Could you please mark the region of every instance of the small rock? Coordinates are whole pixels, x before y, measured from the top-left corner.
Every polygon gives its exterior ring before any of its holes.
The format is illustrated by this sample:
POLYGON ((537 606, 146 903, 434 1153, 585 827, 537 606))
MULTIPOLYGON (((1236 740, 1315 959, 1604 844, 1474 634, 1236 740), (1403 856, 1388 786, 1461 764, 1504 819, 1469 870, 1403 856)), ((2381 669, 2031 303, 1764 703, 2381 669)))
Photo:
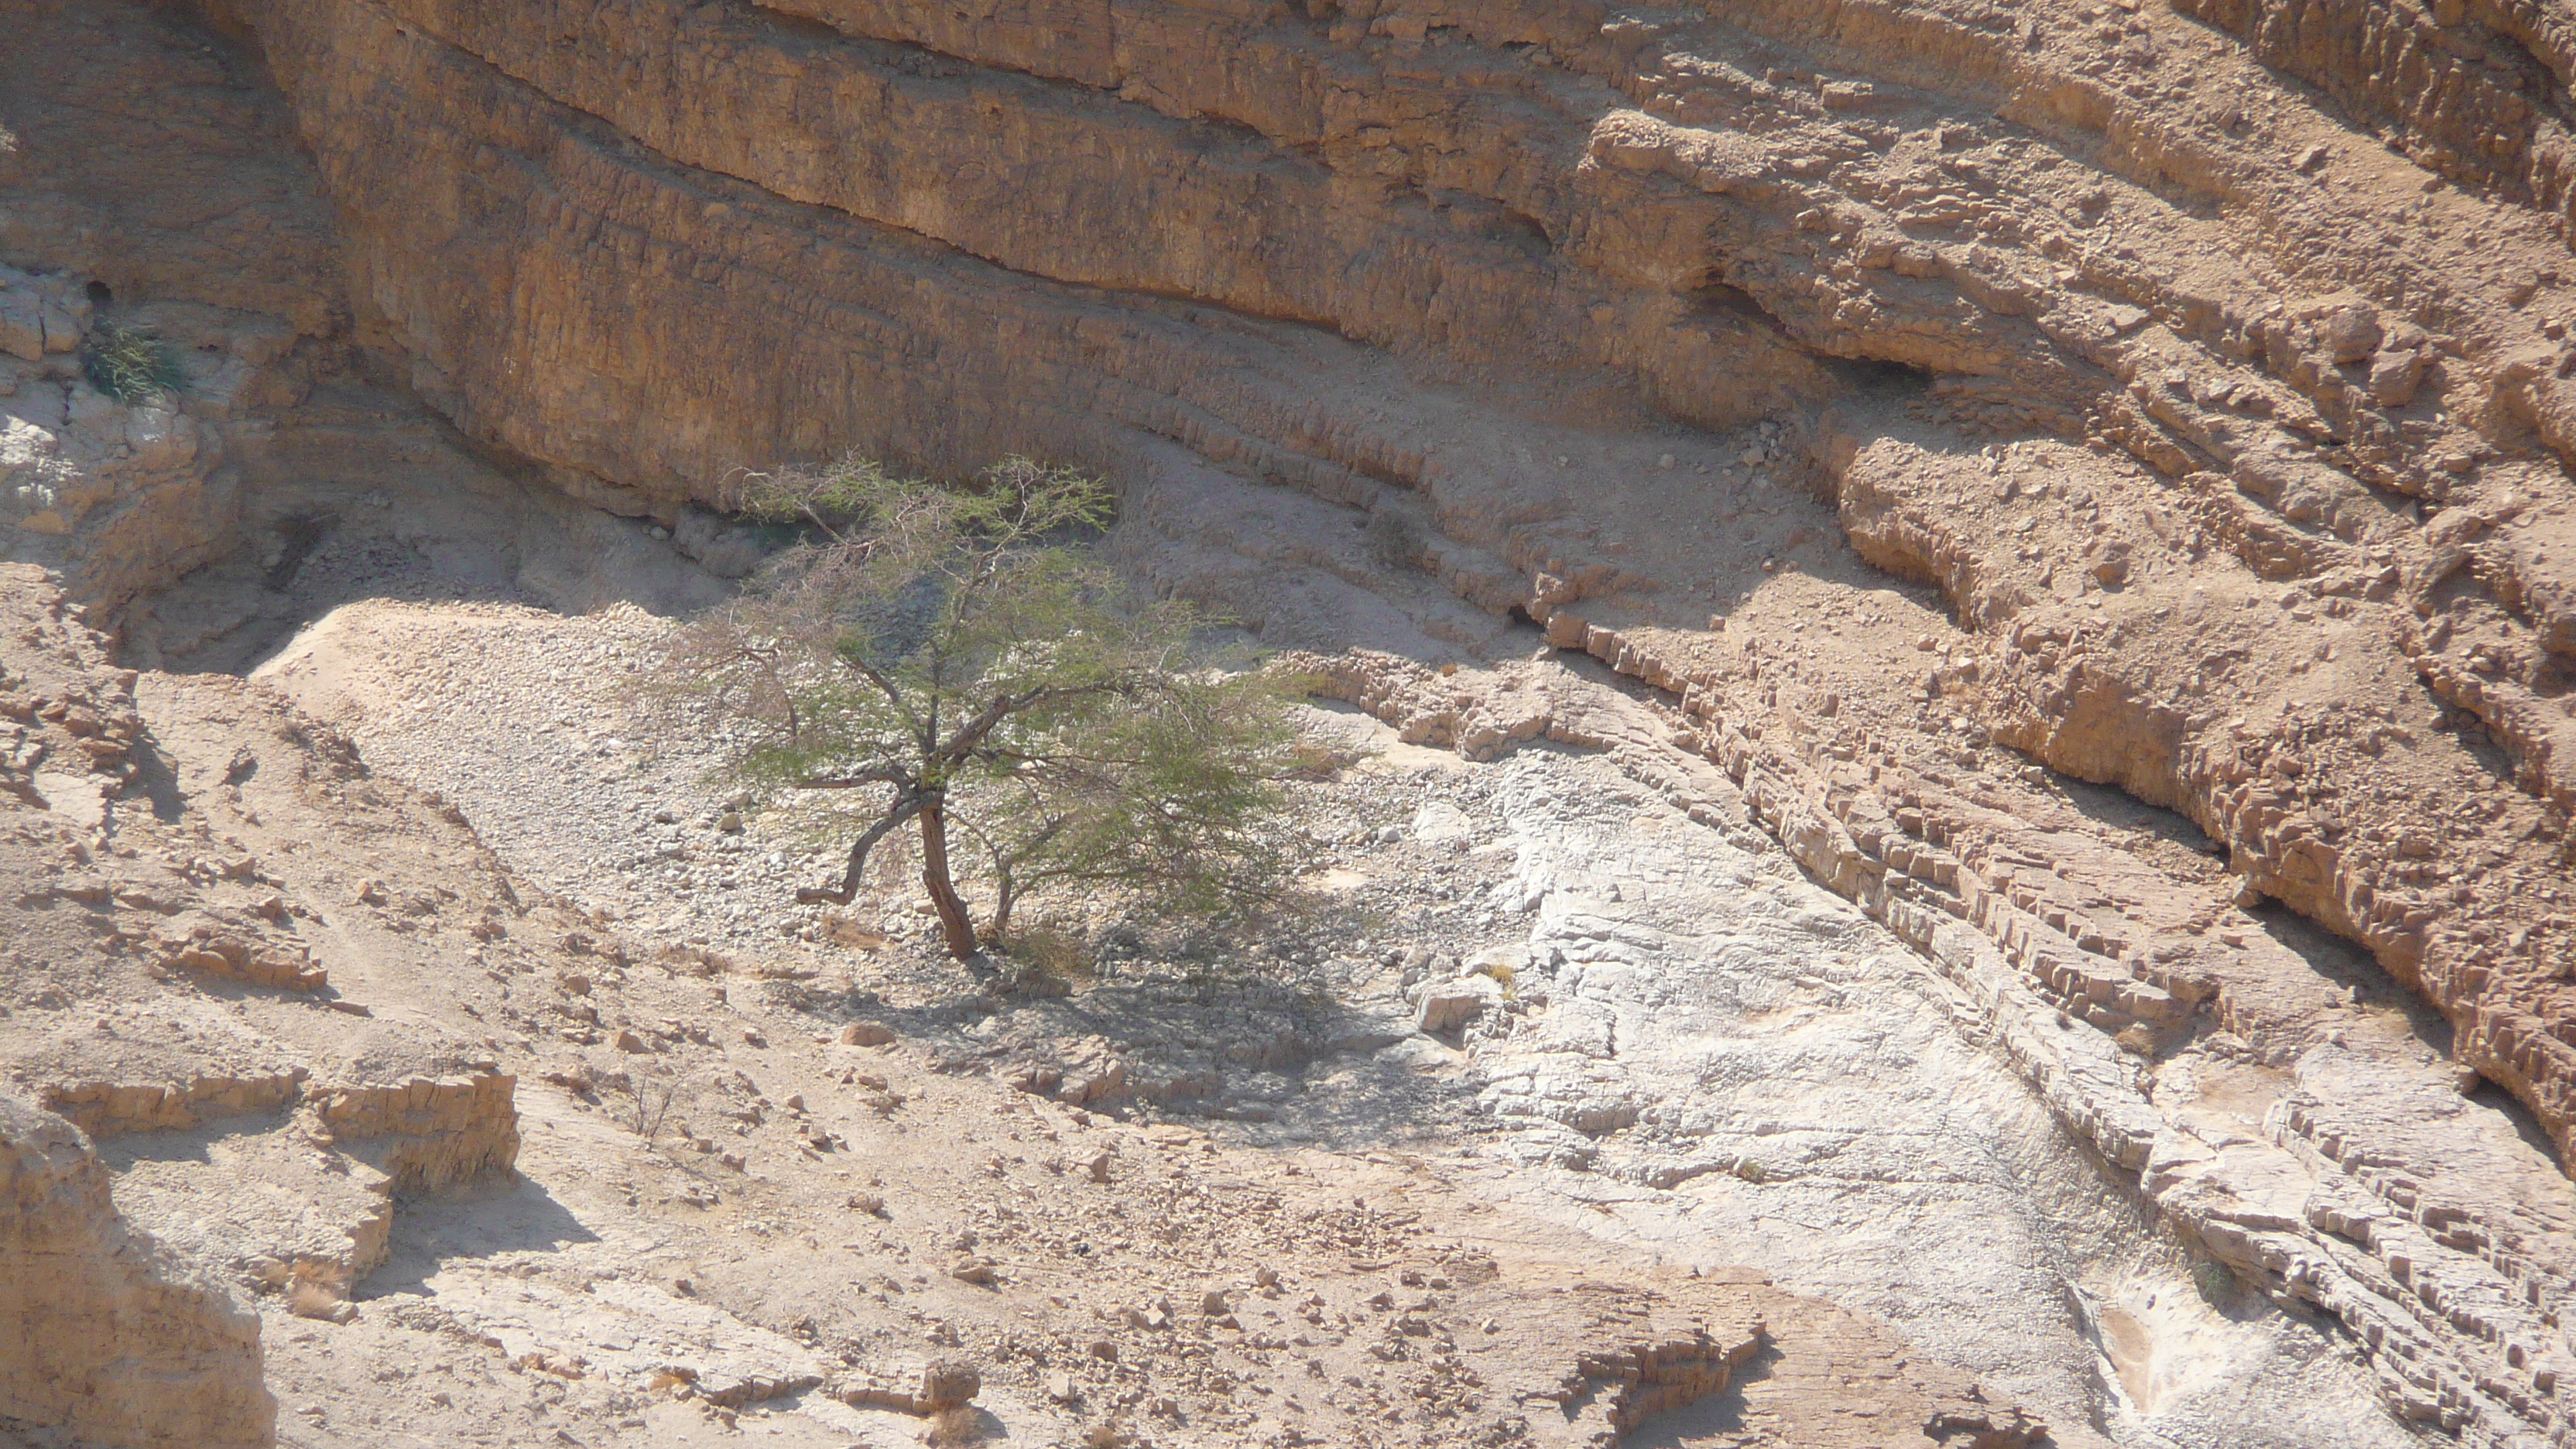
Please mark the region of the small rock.
POLYGON ((851 1022, 844 1027, 839 1037, 840 1044, 858 1046, 878 1046, 892 1043, 897 1040, 896 1034, 882 1024, 871 1022, 851 1022))
POLYGON ((387 904, 391 898, 386 883, 378 879, 370 878, 361 882, 356 891, 356 899, 362 903, 379 906, 387 904))
POLYGON ((1071 1375, 1059 1370, 1048 1373, 1045 1380, 1045 1390, 1050 1401, 1059 1404, 1069 1404, 1077 1398, 1078 1390, 1071 1375))
POLYGON ((1416 1025, 1424 1033, 1437 1033, 1459 1028, 1491 1007, 1500 1005, 1504 996, 1500 985, 1488 976, 1472 975, 1436 983, 1423 989, 1418 1006, 1416 1025))
POLYGON ((1096 1339, 1089 1344, 1086 1351, 1092 1356, 1107 1361, 1115 1362, 1119 1356, 1117 1344, 1110 1339, 1096 1339))
POLYGON ((2404 407, 2414 399, 2424 370, 2424 360, 2420 352, 2412 350, 2381 350, 2374 358, 2368 384, 2373 399, 2383 407, 2404 407))
POLYGON ((856 948, 874 950, 883 948, 888 942, 884 934, 843 913, 834 912, 826 914, 821 923, 823 935, 836 943, 856 948))
POLYGON ((622 1029, 617 1033, 613 1043, 618 1051, 630 1053, 644 1053, 652 1050, 632 1029, 622 1029))
POLYGON ((2357 363, 2373 358, 2382 343, 2384 334, 2375 308, 2362 302, 2334 307, 2318 320, 2316 330, 2337 364, 2357 363))
POLYGON ((971 1365, 957 1359, 938 1359, 924 1366, 915 1398, 920 1407, 929 1412, 960 1406, 970 1401, 981 1391, 980 1373, 971 1365))
POLYGON ((1211 1318, 1225 1316, 1230 1310, 1226 1295, 1222 1290, 1210 1290, 1203 1295, 1201 1310, 1203 1315, 1211 1318))

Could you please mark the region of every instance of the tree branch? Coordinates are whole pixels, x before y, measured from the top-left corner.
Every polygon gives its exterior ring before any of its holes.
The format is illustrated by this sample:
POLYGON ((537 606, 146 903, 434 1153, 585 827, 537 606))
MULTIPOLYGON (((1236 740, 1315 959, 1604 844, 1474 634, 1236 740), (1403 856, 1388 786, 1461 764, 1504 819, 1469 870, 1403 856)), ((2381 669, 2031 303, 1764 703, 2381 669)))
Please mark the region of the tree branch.
POLYGON ((824 790, 857 788, 877 784, 889 784, 908 789, 913 783, 907 776, 889 768, 879 767, 848 776, 810 777, 794 781, 792 788, 824 790))
POLYGON ((974 717, 963 724, 936 753, 953 763, 963 761, 988 733, 1008 717, 1044 703, 1106 692, 1126 693, 1130 686, 1126 680, 1106 680, 1078 686, 1042 686, 1013 695, 999 695, 974 717))
POLYGON ((908 789, 899 794, 886 813, 853 843, 842 881, 838 887, 817 887, 799 888, 796 899, 799 904, 828 903, 845 906, 855 897, 862 882, 868 853, 884 836, 920 812, 928 800, 920 793, 908 789))

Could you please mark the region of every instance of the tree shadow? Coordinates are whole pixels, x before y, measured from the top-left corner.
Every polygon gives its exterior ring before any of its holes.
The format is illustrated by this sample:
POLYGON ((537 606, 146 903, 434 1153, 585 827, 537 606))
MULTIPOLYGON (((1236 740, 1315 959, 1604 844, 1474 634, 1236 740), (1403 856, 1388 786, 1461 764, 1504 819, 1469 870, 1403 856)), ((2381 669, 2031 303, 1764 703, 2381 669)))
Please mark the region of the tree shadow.
POLYGON ((1000 1077, 1024 1091, 1115 1118, 1164 1117, 1235 1123, 1250 1136, 1370 1148, 1388 1144, 1390 1131, 1428 1132, 1452 1112, 1443 1085, 1415 1068, 1416 1056, 1452 1056, 1453 1046, 1417 1032, 1407 1003, 1385 991, 1361 1000, 1344 999, 1352 976, 1381 970, 1370 962, 1339 961, 1326 966, 1283 965, 1275 976, 1236 967, 1190 972, 1159 965, 1153 974, 1097 980, 1060 995, 966 996, 924 1006, 888 1007, 858 990, 823 1007, 825 1018, 881 1024, 909 1043, 936 1042, 944 1072, 1000 1077))

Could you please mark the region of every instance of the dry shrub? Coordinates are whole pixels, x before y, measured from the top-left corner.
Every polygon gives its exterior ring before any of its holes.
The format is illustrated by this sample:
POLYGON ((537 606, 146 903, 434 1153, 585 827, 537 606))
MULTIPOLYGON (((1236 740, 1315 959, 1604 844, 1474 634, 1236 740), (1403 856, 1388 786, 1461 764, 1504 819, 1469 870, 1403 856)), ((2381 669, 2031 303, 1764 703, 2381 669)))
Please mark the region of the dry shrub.
POLYGON ((970 1403, 940 1408, 931 1414, 922 1441, 938 1449, 955 1449, 980 1442, 983 1437, 981 1415, 970 1403))
POLYGON ((1091 1426, 1085 1436, 1086 1449, 1125 1449, 1131 1442, 1124 1428, 1115 1421, 1104 1421, 1091 1426))
POLYGON ((1094 975, 1095 958, 1087 942, 1080 935, 1050 926, 1031 926, 1013 932, 1007 943, 1008 954, 1034 968, 1043 975, 1066 981, 1086 981, 1094 975))
POLYGON ((346 1271, 334 1265, 300 1262, 293 1266, 285 1294, 288 1311, 295 1316, 332 1321, 340 1321, 346 1313, 346 1271))
POLYGON ((293 1285, 287 1292, 287 1304, 289 1312, 300 1317, 319 1319, 329 1319, 343 1301, 337 1292, 326 1285, 310 1282, 301 1282, 293 1285))

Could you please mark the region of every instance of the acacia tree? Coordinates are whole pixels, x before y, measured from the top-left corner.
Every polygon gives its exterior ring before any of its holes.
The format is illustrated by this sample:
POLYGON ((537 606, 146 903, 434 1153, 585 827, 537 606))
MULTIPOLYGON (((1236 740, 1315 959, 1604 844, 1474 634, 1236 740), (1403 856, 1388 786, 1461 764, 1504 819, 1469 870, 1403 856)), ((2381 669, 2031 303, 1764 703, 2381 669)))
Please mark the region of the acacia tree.
POLYGON ((952 955, 971 959, 979 937, 950 853, 958 835, 996 891, 989 933, 1002 935, 1016 903, 1037 885, 1085 882, 1122 887, 1183 910, 1263 899, 1285 881, 1287 865, 1260 827, 1282 798, 1277 779, 1289 763, 1284 682, 1214 657, 1200 643, 1212 621, 1179 600, 1135 599, 1089 546, 1115 509, 1110 487, 1075 471, 1010 458, 965 487, 902 478, 855 456, 827 469, 743 476, 730 501, 746 515, 802 526, 809 539, 778 558, 737 602, 696 625, 674 662, 729 720, 748 727, 730 762, 763 793, 834 799, 853 834, 838 881, 798 891, 798 901, 846 904, 861 890, 871 850, 908 824, 918 831, 922 878, 952 955))

